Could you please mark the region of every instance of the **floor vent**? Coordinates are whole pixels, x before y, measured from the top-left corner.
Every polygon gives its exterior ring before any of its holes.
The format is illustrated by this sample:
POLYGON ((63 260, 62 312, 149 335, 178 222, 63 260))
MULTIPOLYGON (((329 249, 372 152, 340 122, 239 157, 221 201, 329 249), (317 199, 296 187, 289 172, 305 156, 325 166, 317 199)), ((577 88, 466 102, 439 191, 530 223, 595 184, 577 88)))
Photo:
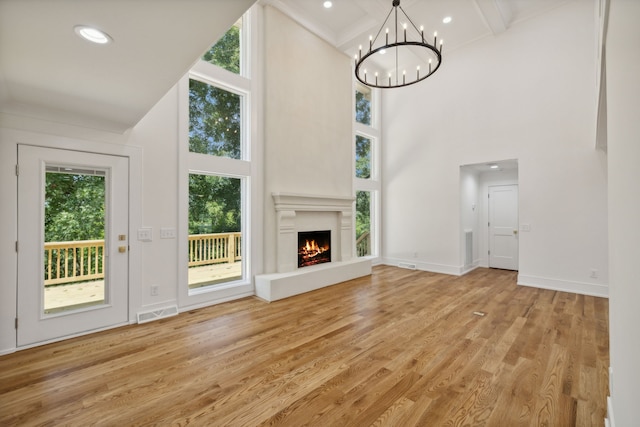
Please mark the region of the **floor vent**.
POLYGON ((137 319, 138 323, 144 323, 155 320, 159 319, 173 316, 178 314, 177 306, 172 306, 159 309, 146 312, 141 312, 137 314, 137 319))
POLYGON ((398 265, 398 267, 403 268, 414 270, 416 270, 416 266, 417 265, 408 263, 400 262, 398 265))

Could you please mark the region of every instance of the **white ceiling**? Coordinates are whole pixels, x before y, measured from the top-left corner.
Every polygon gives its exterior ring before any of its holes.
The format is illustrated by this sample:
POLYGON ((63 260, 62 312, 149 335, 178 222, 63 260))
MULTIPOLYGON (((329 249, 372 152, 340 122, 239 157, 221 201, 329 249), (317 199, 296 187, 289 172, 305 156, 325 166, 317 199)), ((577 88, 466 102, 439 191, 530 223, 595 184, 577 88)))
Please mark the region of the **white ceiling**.
MULTIPOLYGON (((444 40, 443 55, 445 62, 447 53, 484 38, 506 31, 515 24, 560 6, 572 0, 401 0, 400 5, 417 27, 424 26, 425 37, 432 37, 435 30, 438 34, 438 39, 444 40), (443 24, 442 19, 449 15, 453 20, 448 24, 443 24)), ((366 51, 370 34, 375 37, 392 7, 392 0, 332 0, 333 6, 330 10, 323 7, 324 0, 260 0, 264 4, 269 4, 279 9, 313 32, 351 57, 357 53, 361 44, 366 51)), ((382 56, 379 56, 381 67, 385 68, 382 56)), ((408 58, 406 66, 413 65, 412 60, 408 58)))
MULTIPOLYGON (((28 117, 122 133, 134 126, 198 59, 256 0, 0 0, 0 121, 9 117, 28 117), (115 41, 108 45, 93 45, 76 36, 73 27, 80 24, 93 25, 109 33, 115 41)), ((402 0, 401 5, 417 26, 424 25, 426 35, 436 30, 445 42, 444 55, 474 41, 508 30, 514 24, 572 0, 402 0), (443 16, 452 16, 453 22, 446 25, 442 23, 443 16)), ((333 0, 334 8, 324 9, 322 0, 261 0, 261 3, 277 7, 313 32, 352 57, 360 44, 366 44, 370 34, 377 32, 391 8, 391 0, 333 0)))
POLYGON ((118 132, 123 132, 136 124, 194 63, 256 0, 0 0, 0 112, 7 116, 33 117, 50 121, 118 132), (79 38, 74 31, 75 25, 92 25, 108 33, 115 41, 107 45, 95 45, 79 38))

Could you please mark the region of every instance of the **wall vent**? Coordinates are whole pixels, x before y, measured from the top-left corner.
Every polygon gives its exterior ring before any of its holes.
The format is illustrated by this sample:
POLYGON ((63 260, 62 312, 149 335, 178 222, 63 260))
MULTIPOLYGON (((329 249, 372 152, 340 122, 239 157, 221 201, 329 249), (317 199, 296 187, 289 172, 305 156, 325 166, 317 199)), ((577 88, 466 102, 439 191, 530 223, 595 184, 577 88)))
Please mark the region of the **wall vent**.
POLYGON ((177 306, 171 306, 159 309, 145 312, 139 312, 137 315, 137 319, 138 323, 144 323, 155 320, 159 319, 173 316, 178 314, 178 310, 177 306))
POLYGON ((416 270, 416 266, 417 265, 408 263, 400 262, 398 265, 398 267, 403 268, 414 270, 416 270))
POLYGON ((473 263, 473 230, 465 230, 465 267, 470 267, 473 263))

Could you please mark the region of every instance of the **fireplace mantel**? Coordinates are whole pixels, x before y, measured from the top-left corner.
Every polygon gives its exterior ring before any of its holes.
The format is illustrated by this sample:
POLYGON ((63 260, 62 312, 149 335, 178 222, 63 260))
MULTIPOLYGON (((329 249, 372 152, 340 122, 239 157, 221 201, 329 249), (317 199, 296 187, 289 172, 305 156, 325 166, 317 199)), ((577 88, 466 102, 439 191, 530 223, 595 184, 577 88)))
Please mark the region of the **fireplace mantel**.
POLYGON ((295 271, 297 267, 297 231, 311 231, 323 229, 332 229, 332 262, 349 261, 353 256, 353 197, 320 196, 289 193, 272 193, 276 212, 277 273, 285 273, 295 271))
POLYGON ((272 193, 276 212, 285 211, 306 211, 329 212, 351 212, 353 203, 356 198, 350 197, 322 196, 296 194, 292 193, 272 193))
POLYGON ((354 258, 354 228, 353 209, 354 197, 308 195, 289 193, 272 193, 276 215, 277 272, 273 274, 257 275, 255 279, 257 296, 268 301, 272 301, 332 285, 371 273, 371 263, 370 259, 354 258), (331 262, 319 265, 297 268, 298 244, 298 232, 332 230, 331 244, 332 258, 331 262))

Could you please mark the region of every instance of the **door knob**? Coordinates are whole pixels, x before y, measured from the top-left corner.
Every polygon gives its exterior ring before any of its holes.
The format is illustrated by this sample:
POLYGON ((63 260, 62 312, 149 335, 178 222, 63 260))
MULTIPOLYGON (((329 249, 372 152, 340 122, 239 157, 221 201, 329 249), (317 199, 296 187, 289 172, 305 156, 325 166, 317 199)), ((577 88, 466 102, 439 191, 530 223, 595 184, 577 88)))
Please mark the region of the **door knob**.
POLYGON ((518 230, 513 230, 513 234, 516 235, 518 234, 518 230))
POLYGON ((121 253, 125 253, 127 250, 127 246, 119 246, 118 248, 118 252, 121 253))

